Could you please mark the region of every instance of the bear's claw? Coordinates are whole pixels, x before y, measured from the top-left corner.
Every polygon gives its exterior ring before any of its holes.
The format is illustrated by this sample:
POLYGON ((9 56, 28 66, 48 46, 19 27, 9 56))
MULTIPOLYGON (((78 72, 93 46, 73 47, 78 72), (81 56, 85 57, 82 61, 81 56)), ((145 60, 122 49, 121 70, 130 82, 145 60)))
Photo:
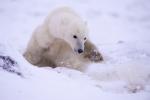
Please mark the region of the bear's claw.
POLYGON ((103 57, 102 56, 98 51, 92 50, 90 51, 85 53, 84 56, 84 57, 89 59, 90 61, 94 62, 98 62, 103 61, 103 57))
POLYGON ((90 60, 94 62, 98 62, 103 61, 103 58, 101 54, 97 51, 91 51, 91 53, 90 60))

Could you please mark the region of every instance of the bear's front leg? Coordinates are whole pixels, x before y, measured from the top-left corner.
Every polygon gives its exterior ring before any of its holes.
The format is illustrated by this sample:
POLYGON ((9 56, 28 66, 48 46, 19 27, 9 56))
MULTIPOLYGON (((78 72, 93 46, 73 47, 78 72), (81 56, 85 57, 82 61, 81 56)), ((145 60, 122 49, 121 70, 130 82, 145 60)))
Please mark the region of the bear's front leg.
POLYGON ((37 44, 36 47, 32 47, 28 48, 27 49, 23 55, 26 59, 27 61, 34 65, 38 65, 39 62, 40 64, 41 59, 42 51, 41 53, 42 50, 38 48, 37 44))
POLYGON ((94 62, 98 62, 103 61, 103 58, 101 54, 98 50, 95 45, 88 40, 85 42, 84 53, 83 54, 84 58, 88 58, 90 61, 94 62))

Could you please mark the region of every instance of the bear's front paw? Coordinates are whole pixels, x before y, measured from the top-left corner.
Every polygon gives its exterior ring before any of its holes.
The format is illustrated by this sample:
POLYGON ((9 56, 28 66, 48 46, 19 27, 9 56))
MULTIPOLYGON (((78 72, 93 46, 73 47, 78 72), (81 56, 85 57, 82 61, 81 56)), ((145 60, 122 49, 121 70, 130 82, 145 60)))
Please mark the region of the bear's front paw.
POLYGON ((100 51, 93 50, 92 52, 91 50, 90 60, 94 62, 98 62, 103 61, 103 57, 102 56, 99 52, 100 51))
POLYGON ((101 53, 98 53, 100 52, 96 50, 92 50, 90 51, 85 53, 84 56, 84 57, 89 59, 90 61, 94 62, 98 62, 103 61, 103 57, 102 57, 101 53))

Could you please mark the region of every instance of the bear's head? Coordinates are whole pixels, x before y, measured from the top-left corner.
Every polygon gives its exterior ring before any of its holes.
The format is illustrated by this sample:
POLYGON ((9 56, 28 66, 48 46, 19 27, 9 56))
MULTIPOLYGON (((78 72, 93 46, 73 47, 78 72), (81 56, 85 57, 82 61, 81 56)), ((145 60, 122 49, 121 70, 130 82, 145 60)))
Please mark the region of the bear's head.
POLYGON ((85 41, 88 39, 88 31, 87 24, 83 21, 77 18, 73 18, 71 19, 67 17, 68 18, 58 18, 58 20, 54 20, 54 22, 52 22, 56 24, 50 24, 48 25, 52 25, 49 28, 49 29, 53 35, 54 37, 59 38, 63 40, 69 44, 73 51, 80 54, 81 53, 84 51, 84 45, 85 41))
POLYGON ((67 27, 65 32, 67 33, 64 33, 63 39, 69 44, 73 51, 79 54, 83 52, 84 50, 84 44, 88 38, 87 34, 88 30, 87 32, 87 27, 85 23, 81 23, 80 21, 80 23, 77 22, 73 23, 71 24, 73 25, 70 25, 67 27))

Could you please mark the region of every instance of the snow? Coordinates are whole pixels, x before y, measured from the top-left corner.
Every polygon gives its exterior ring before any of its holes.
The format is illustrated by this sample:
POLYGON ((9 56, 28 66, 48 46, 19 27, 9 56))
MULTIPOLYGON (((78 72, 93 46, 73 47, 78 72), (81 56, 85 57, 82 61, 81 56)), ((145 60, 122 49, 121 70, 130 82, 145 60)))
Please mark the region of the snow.
POLYGON ((9 72, 1 68, 2 62, 0 59, 0 99, 3 100, 51 100, 101 100, 150 100, 150 40, 150 5, 150 1, 148 0, 78 0, 73 1, 65 0, 19 0, 1 0, 0 3, 0 40, 0 55, 9 56, 17 62, 18 66, 15 67, 15 69, 23 74, 23 77, 9 72), (49 12, 56 8, 62 6, 68 6, 72 8, 82 16, 88 24, 90 31, 89 35, 91 39, 98 47, 101 52, 104 56, 104 62, 97 64, 91 64, 85 72, 80 72, 76 70, 59 67, 54 69, 47 67, 43 68, 39 68, 30 64, 24 59, 22 55, 24 51, 34 29, 42 22, 49 12))

